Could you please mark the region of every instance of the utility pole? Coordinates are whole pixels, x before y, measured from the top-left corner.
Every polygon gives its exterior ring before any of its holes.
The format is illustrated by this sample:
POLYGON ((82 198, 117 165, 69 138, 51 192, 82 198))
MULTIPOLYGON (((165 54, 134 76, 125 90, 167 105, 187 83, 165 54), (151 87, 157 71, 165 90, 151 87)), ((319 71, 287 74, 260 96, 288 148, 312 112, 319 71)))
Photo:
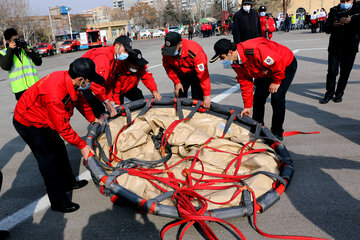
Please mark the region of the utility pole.
POLYGON ((51 15, 50 6, 49 8, 49 17, 51 29, 52 35, 52 40, 55 41, 55 36, 52 23, 51 15))
POLYGON ((71 39, 73 39, 72 28, 71 24, 70 15, 69 13, 71 9, 72 8, 68 7, 66 8, 68 17, 70 31, 71 37, 71 39))

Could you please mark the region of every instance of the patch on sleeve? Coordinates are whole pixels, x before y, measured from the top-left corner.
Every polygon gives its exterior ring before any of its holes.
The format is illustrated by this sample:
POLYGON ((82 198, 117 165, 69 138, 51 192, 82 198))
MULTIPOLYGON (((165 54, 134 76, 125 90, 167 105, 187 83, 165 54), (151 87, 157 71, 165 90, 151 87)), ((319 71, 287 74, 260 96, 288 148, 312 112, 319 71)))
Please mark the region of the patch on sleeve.
POLYGON ((203 63, 202 63, 198 65, 197 66, 200 72, 203 72, 205 69, 205 67, 203 63))
POLYGON ((67 105, 71 98, 69 92, 63 99, 62 101, 65 106, 67 105))
POLYGON ((274 64, 276 62, 269 56, 264 60, 264 64, 265 63, 270 66, 274 64))
POLYGON ((253 56, 254 54, 254 49, 245 49, 245 53, 246 55, 250 55, 253 56))
POLYGON ((190 56, 193 60, 196 56, 197 55, 190 50, 188 50, 189 57, 190 56))

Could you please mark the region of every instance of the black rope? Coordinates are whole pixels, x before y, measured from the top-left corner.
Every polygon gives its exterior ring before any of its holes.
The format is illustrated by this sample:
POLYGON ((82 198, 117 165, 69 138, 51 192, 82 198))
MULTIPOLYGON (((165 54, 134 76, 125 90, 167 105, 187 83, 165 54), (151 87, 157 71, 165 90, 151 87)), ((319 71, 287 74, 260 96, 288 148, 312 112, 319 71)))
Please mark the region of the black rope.
POLYGON ((238 113, 237 111, 234 111, 230 116, 227 121, 223 132, 223 136, 224 134, 225 136, 228 131, 235 118, 238 113))
POLYGON ((181 98, 177 98, 176 101, 177 99, 176 104, 176 109, 180 120, 184 119, 183 110, 182 112, 181 98))

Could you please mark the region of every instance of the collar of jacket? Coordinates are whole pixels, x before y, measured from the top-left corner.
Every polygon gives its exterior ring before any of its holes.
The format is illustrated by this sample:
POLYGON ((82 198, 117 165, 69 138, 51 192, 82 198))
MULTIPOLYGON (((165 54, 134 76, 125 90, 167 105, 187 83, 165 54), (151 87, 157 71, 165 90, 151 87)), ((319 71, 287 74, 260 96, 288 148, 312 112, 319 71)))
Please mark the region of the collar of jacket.
POLYGON ((191 41, 183 38, 182 39, 182 43, 181 56, 179 57, 184 58, 186 57, 190 54, 188 54, 189 46, 189 41, 191 41))
POLYGON ((68 71, 66 71, 65 76, 65 86, 72 100, 73 101, 77 101, 78 97, 78 92, 75 88, 73 84, 72 79, 68 73, 68 71))
POLYGON ((245 64, 246 63, 248 59, 245 53, 243 45, 240 43, 238 44, 237 45, 237 50, 242 62, 242 64, 245 64))

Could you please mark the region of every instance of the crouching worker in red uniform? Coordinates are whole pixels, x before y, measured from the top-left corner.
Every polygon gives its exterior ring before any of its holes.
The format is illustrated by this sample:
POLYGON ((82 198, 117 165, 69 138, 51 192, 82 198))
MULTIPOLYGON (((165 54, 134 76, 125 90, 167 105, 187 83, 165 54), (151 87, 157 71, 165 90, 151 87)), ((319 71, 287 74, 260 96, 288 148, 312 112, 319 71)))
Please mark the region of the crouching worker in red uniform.
POLYGON ((104 78, 95 73, 95 65, 93 61, 87 58, 79 58, 70 64, 69 71, 60 71, 52 73, 41 79, 25 92, 17 103, 14 113, 13 124, 18 133, 29 146, 38 162, 38 166, 44 180, 52 210, 62 212, 72 212, 77 210, 80 206, 69 199, 66 193, 72 190, 83 187, 87 184, 87 180, 76 181, 75 177, 72 171, 64 142, 61 138, 80 149, 82 155, 86 160, 89 153, 94 151, 79 136, 72 128, 69 122, 75 106, 90 123, 101 122, 96 119, 90 107, 80 92, 90 87, 91 81, 99 84, 104 83, 104 78))
POLYGON ((82 57, 90 58, 96 65, 96 72, 102 76, 105 80, 105 84, 91 84, 91 89, 84 92, 85 97, 91 106, 96 117, 98 117, 105 112, 104 105, 113 118, 117 113, 114 107, 113 91, 114 89, 116 79, 119 73, 119 65, 122 61, 127 59, 129 54, 132 50, 132 42, 130 38, 126 36, 121 36, 116 38, 113 45, 108 47, 98 48, 92 49, 86 52, 82 57))
POLYGON ((165 44, 162 49, 163 61, 163 65, 169 77, 174 83, 174 90, 176 97, 187 97, 189 87, 191 86, 192 99, 203 100, 203 106, 206 108, 210 108, 210 102, 211 104, 210 96, 211 88, 206 55, 201 46, 194 41, 181 38, 181 35, 175 32, 169 32, 165 38, 165 44))
POLYGON ((266 99, 271 92, 271 104, 273 109, 272 124, 271 130, 279 140, 283 140, 283 124, 285 117, 285 100, 286 94, 294 78, 297 68, 297 61, 292 52, 288 48, 273 41, 262 38, 255 38, 236 45, 229 40, 225 39, 221 39, 215 43, 214 48, 216 55, 210 60, 211 64, 219 58, 226 68, 233 68, 237 74, 237 79, 240 84, 244 104, 244 108, 240 115, 251 116, 251 107, 253 107, 253 118, 263 125, 264 121, 264 116, 266 99), (254 96, 253 89, 254 83, 256 87, 254 96))
POLYGON ((148 71, 147 66, 148 62, 142 56, 142 52, 138 49, 133 49, 126 60, 121 62, 120 69, 120 75, 116 82, 116 86, 114 92, 114 99, 115 103, 119 105, 124 103, 124 97, 128 98, 131 101, 139 100, 144 98, 142 91, 138 87, 140 79, 144 84, 150 91, 156 100, 161 100, 162 98, 160 94, 157 89, 157 86, 155 82, 152 74, 148 71))

